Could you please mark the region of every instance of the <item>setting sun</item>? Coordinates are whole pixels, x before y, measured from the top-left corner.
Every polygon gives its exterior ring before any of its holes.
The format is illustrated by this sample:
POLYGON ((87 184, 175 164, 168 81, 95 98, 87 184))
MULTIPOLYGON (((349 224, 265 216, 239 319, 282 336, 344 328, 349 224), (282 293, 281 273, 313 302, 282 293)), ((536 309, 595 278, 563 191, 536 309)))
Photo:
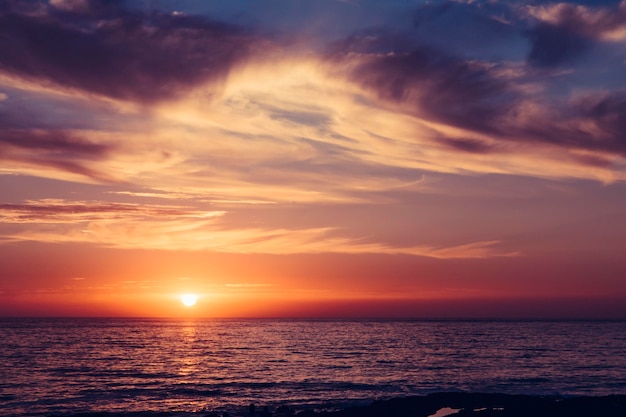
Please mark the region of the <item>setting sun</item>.
POLYGON ((198 296, 195 294, 185 294, 181 296, 181 300, 184 305, 188 307, 194 306, 198 300, 198 296))

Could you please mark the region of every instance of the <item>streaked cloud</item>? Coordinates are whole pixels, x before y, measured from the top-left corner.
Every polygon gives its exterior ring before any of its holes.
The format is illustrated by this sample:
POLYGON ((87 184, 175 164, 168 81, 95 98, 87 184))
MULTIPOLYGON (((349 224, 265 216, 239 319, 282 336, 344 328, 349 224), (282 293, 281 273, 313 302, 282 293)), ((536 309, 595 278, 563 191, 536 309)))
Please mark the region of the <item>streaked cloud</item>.
MULTIPOLYGON (((399 244, 400 238, 364 237, 330 218, 305 224, 238 225, 228 220, 249 207, 275 211, 278 219, 291 205, 316 206, 381 205, 416 201, 416 195, 456 194, 439 180, 444 176, 501 175, 556 180, 594 180, 606 184, 626 180, 626 85, 578 58, 591 51, 603 62, 623 53, 624 2, 613 6, 586 6, 564 3, 445 2, 412 6, 408 13, 392 12, 399 4, 385 3, 385 18, 355 22, 330 35, 317 33, 312 24, 301 34, 293 23, 274 33, 270 22, 220 19, 209 13, 137 7, 125 2, 69 1, 5 2, 0 9, 0 174, 33 176, 101 187, 93 202, 77 197, 75 201, 42 199, 2 205, 3 223, 22 225, 10 238, 91 243, 112 247, 138 247, 258 253, 363 253, 408 254, 441 258, 482 258, 517 254, 516 250, 497 250, 504 237, 479 233, 451 244, 399 244), (397 27, 385 23, 386 17, 403 15, 397 27), (463 39, 463 28, 472 27, 470 39, 463 39), (182 205, 154 204, 175 200, 182 205)), ((346 14, 354 4, 343 5, 336 10, 346 14)))
POLYGON ((2 223, 30 226, 16 232, 4 234, 3 239, 11 241, 34 241, 54 243, 85 243, 117 248, 175 250, 208 250, 233 253, 295 254, 302 253, 372 253, 405 254, 445 259, 450 258, 487 258, 497 256, 515 256, 519 253, 500 251, 497 247, 498 242, 478 242, 449 247, 418 246, 410 247, 398 247, 382 243, 375 243, 369 239, 342 236, 341 230, 329 228, 287 229, 239 228, 227 227, 218 220, 228 213, 221 211, 203 211, 184 206, 66 201, 49 199, 37 201, 27 201, 22 204, 0 204, 0 219, 2 223))
POLYGON ((0 212, 4 221, 8 223, 65 223, 88 222, 107 220, 135 219, 144 218, 187 218, 204 219, 224 215, 222 211, 202 211, 183 206, 165 205, 145 205, 122 203, 111 203, 76 201, 65 201, 57 199, 46 199, 35 201, 27 201, 22 204, 0 204, 0 212))

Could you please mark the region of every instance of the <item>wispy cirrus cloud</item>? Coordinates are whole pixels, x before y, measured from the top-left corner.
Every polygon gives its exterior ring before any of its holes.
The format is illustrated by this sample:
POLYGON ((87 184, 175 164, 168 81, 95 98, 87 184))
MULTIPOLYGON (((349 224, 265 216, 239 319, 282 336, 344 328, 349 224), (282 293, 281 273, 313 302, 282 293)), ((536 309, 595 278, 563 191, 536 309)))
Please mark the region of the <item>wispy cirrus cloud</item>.
POLYGON ((223 215, 224 211, 209 211, 195 210, 189 207, 172 205, 145 205, 126 203, 121 203, 78 201, 66 201, 58 199, 45 199, 33 201, 27 201, 21 204, 0 204, 0 213, 4 222, 9 223, 64 223, 87 222, 106 220, 127 220, 143 218, 182 218, 205 219, 223 215))
POLYGON ((335 228, 282 229, 272 228, 239 228, 227 227, 218 220, 227 213, 223 211, 205 211, 183 206, 71 201, 50 199, 35 201, 27 201, 21 204, 0 204, 0 219, 4 224, 29 225, 25 229, 0 235, 4 241, 33 241, 53 243, 87 243, 107 247, 132 249, 189 250, 208 250, 232 253, 288 254, 309 253, 372 253, 403 254, 443 259, 456 258, 484 258, 520 255, 514 251, 503 251, 498 248, 499 241, 476 242, 448 247, 425 245, 402 247, 373 241, 369 239, 342 235, 342 231, 335 228))

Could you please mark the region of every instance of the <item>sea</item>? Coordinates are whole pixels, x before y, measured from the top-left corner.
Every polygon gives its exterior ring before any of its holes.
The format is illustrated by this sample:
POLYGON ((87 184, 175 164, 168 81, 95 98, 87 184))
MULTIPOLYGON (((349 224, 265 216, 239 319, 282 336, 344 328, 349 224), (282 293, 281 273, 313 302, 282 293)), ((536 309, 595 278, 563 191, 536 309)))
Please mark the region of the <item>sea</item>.
POLYGON ((82 318, 0 318, 0 416, 66 416, 104 412, 115 414, 182 416, 218 412, 240 415, 252 402, 259 407, 327 410, 368 403, 374 400, 442 392, 468 392, 555 395, 564 396, 626 394, 626 321, 582 321, 328 320, 197 320, 82 318))

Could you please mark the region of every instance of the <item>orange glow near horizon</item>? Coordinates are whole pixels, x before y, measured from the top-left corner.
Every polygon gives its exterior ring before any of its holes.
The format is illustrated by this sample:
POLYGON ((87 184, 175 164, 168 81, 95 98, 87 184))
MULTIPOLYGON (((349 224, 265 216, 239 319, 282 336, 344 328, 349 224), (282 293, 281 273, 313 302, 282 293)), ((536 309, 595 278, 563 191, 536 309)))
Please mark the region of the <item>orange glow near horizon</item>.
POLYGON ((620 294, 611 294, 614 283, 598 281, 593 292, 584 284, 587 274, 598 271, 594 265, 574 264, 564 271, 559 260, 545 261, 541 269, 536 269, 528 256, 506 257, 489 260, 490 269, 485 269, 483 258, 452 261, 397 255, 353 255, 323 254, 292 256, 273 256, 242 254, 207 254, 203 252, 132 251, 79 247, 72 251, 76 256, 70 260, 54 254, 68 250, 59 244, 46 256, 40 256, 39 263, 29 263, 19 245, 13 245, 0 254, 6 273, 17 276, 17 265, 25 278, 47 273, 47 288, 19 289, 20 281, 5 281, 5 287, 12 286, 13 290, 3 290, 0 315, 154 317, 190 318, 265 317, 449 317, 457 315, 461 317, 510 316, 517 317, 558 316, 558 305, 567 317, 620 315, 620 310, 612 300, 620 294), (197 302, 192 308, 182 305, 180 296, 187 293, 198 294, 197 302), (565 272, 559 281, 555 276, 555 269, 565 272), (606 307, 595 300, 607 299, 606 307))
MULTIPOLYGON (((528 288, 523 292, 521 288, 477 291, 471 289, 451 288, 442 291, 436 284, 424 284, 400 292, 394 292, 381 286, 380 279, 364 279, 348 282, 321 280, 300 281, 301 289, 287 284, 287 280, 275 280, 265 277, 263 282, 248 282, 201 285, 205 280, 197 278, 169 279, 169 284, 161 284, 157 281, 144 281, 142 290, 131 286, 106 289, 87 288, 46 292, 42 291, 18 294, 2 306, 2 315, 9 315, 60 316, 90 316, 173 318, 299 318, 339 318, 343 317, 366 318, 400 318, 509 317, 514 318, 539 317, 581 317, 581 313, 594 317, 618 316, 623 313, 623 304, 617 299, 601 294, 584 294, 580 292, 554 293, 536 297, 537 286, 528 288), (181 281, 189 288, 205 288, 193 293, 185 293, 177 291, 181 281), (183 295, 196 295, 196 303, 192 306, 185 306, 183 295)), ((76 281, 84 285, 90 279, 76 281)), ((393 286, 393 282, 388 279, 386 284, 393 286)), ((294 276, 289 282, 297 281, 294 276)))

